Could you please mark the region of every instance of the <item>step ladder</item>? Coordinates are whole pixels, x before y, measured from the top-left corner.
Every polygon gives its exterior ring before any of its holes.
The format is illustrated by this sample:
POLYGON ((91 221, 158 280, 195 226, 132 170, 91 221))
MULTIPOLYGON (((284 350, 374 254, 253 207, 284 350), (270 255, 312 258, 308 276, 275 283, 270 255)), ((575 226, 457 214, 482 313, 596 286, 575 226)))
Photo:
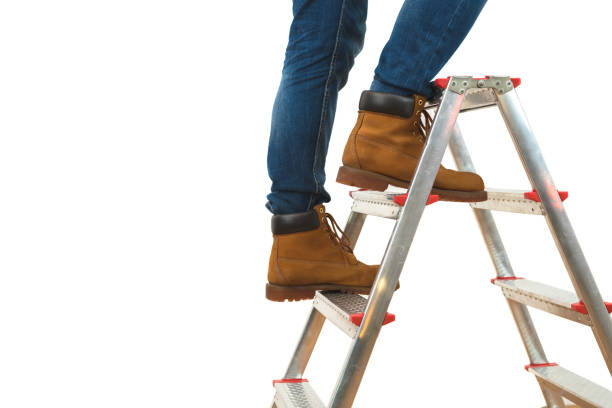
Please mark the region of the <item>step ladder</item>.
POLYGON ((408 193, 396 192, 355 191, 351 193, 354 202, 344 231, 355 246, 367 215, 393 219, 396 223, 371 291, 367 299, 361 295, 332 292, 316 292, 313 307, 284 378, 273 382, 275 393, 273 408, 314 407, 347 408, 352 405, 381 327, 395 319, 387 311, 419 222, 426 205, 438 200, 430 192, 445 151, 449 145, 459 170, 476 172, 456 121, 460 112, 497 105, 500 110, 532 186, 530 191, 488 190, 488 200, 471 204, 496 271, 496 277, 491 282, 500 288, 507 301, 526 350, 529 362, 525 367, 537 380, 548 408, 569 407, 568 400, 582 408, 612 408, 612 391, 567 370, 547 358, 526 306, 534 307, 591 328, 609 370, 612 375, 612 304, 603 301, 562 204, 567 194, 556 189, 514 89, 521 83, 519 78, 499 77, 472 78, 455 76, 436 80, 435 84, 444 90, 441 99, 428 104, 427 109, 435 110, 435 119, 408 193), (500 211, 545 216, 554 239, 575 289, 574 293, 515 276, 491 212, 500 211), (303 374, 326 318, 353 339, 342 370, 328 405, 324 404, 303 374))

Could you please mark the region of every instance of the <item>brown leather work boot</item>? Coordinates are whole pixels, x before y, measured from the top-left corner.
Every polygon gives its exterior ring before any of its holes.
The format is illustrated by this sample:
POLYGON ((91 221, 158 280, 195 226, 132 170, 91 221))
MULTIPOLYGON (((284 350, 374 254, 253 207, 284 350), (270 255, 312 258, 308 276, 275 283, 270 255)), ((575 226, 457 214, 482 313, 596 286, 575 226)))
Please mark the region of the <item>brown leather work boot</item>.
MULTIPOLYGON (((416 94, 412 97, 405 97, 382 92, 364 91, 360 98, 358 119, 345 148, 342 160, 344 165, 339 170, 337 177, 338 182, 356 187, 383 191, 390 185, 408 188, 418 164, 432 121, 431 117, 424 109, 426 100, 423 96, 416 94)), ((441 166, 434 183, 432 194, 439 194, 440 200, 469 202, 484 201, 487 197, 482 179, 477 174, 447 169, 441 166)))
POLYGON ((266 297, 270 300, 277 301, 309 299, 313 298, 316 290, 337 290, 348 293, 368 294, 377 274, 378 265, 371 266, 361 263, 355 258, 348 239, 340 229, 332 216, 326 213, 323 205, 317 205, 312 211, 285 215, 273 215, 272 220, 273 244, 269 265, 268 280, 266 288, 266 297))

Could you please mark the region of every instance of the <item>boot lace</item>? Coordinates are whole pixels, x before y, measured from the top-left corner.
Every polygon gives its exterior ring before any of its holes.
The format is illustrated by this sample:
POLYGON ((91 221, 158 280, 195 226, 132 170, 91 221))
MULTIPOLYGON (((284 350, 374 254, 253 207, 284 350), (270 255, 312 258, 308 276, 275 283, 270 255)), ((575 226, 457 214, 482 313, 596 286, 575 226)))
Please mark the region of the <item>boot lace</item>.
POLYGON ((418 128, 419 136, 422 142, 425 143, 431 129, 433 122, 431 115, 424 109, 419 114, 418 124, 418 128))
POLYGON ((327 231, 329 232, 330 238, 333 241, 338 245, 344 250, 350 253, 354 252, 352 251, 350 240, 339 226, 338 224, 332 215, 328 213, 325 213, 325 218, 323 219, 327 227, 327 231))

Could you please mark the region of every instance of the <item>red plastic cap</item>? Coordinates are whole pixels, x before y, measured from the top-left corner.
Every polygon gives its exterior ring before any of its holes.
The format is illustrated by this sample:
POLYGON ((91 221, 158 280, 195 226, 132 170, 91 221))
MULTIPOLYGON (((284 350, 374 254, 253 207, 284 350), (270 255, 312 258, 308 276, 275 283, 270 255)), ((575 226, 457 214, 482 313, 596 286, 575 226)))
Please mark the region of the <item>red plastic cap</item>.
POLYGON ((491 283, 493 283, 494 284, 496 280, 500 280, 504 281, 509 280, 521 280, 525 278, 519 277, 497 277, 492 279, 491 278, 491 283))
POLYGON ((531 364, 525 365, 524 367, 527 371, 531 368, 545 367, 558 366, 558 364, 553 362, 554 363, 549 363, 531 364))
MULTIPOLYGON (((357 326, 360 326, 364 316, 363 312, 360 313, 350 314, 350 319, 353 324, 357 326)), ((387 313, 383 322, 383 325, 385 325, 394 321, 395 321, 395 315, 391 313, 387 313)))
POLYGON ((277 384, 278 383, 299 383, 308 382, 308 380, 303 378, 296 378, 292 379, 285 379, 273 380, 273 386, 277 384))
MULTIPOLYGON (((571 309, 578 312, 583 314, 588 315, 588 312, 582 300, 579 302, 574 303, 571 305, 571 309)), ((605 305, 608 312, 608 313, 612 313, 612 302, 604 302, 604 306, 605 305)))
MULTIPOLYGON (((450 76, 446 78, 438 78, 434 80, 434 85, 442 89, 446 89, 450 80, 450 76)), ((521 83, 521 78, 511 78, 514 88, 518 87, 521 83)), ((473 78, 474 80, 489 79, 489 76, 487 76, 483 78, 473 78)))
MULTIPOLYGON (((524 198, 530 200, 537 202, 541 202, 540 196, 539 195, 535 189, 533 191, 524 193, 524 198)), ((566 191, 559 191, 557 190, 558 193, 561 200, 561 201, 565 201, 568 197, 568 192, 566 191)))
MULTIPOLYGON (((397 204, 401 206, 404 206, 408 195, 408 193, 404 193, 406 194, 396 195, 394 196, 393 201, 397 204)), ((439 201, 439 195, 430 194, 427 202, 426 205, 429 205, 439 201)))

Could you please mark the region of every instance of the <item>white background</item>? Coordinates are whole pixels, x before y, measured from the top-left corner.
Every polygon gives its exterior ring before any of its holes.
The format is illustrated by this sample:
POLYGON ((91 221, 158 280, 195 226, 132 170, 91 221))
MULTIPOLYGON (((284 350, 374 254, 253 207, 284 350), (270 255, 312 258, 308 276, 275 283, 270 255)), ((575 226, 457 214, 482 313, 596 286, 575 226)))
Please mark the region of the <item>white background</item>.
MULTIPOLYGON (((0 407, 263 407, 272 399, 271 380, 282 376, 310 308, 310 302, 275 304, 263 299, 271 237, 265 199, 269 186, 265 165, 271 108, 278 83, 291 17, 290 1, 4 1, 0 2, 0 407)), ((391 307, 398 320, 382 331, 354 407, 395 406, 452 406, 541 407, 543 403, 535 380, 521 368, 528 362, 502 294, 488 282, 494 273, 471 212, 466 205, 442 203, 427 208, 391 307)), ((520 1, 490 1, 462 47, 440 74, 508 74, 524 78, 519 93, 558 187, 570 191, 567 209, 604 298, 612 299, 612 275, 609 268, 612 191, 609 184, 610 102, 605 89, 612 66, 608 48, 612 29, 606 2, 520 1)), ((348 188, 333 183, 346 138, 354 123, 359 93, 369 86, 377 60, 402 1, 371 2, 365 47, 341 95, 327 165, 329 190, 334 198, 328 208, 343 224, 349 210, 348 188)), ((497 219, 517 274, 570 290, 571 285, 542 218, 502 213, 497 219)), ((464 115, 460 121, 476 165, 489 187, 528 188, 528 183, 497 111, 489 110, 464 115)), ((533 315, 550 359, 612 389, 612 382, 589 328, 535 311, 533 315)), ((328 323, 306 374, 324 401, 328 399, 350 342, 328 323)), ((379 263, 393 223, 369 219, 355 252, 364 262, 379 263)))

